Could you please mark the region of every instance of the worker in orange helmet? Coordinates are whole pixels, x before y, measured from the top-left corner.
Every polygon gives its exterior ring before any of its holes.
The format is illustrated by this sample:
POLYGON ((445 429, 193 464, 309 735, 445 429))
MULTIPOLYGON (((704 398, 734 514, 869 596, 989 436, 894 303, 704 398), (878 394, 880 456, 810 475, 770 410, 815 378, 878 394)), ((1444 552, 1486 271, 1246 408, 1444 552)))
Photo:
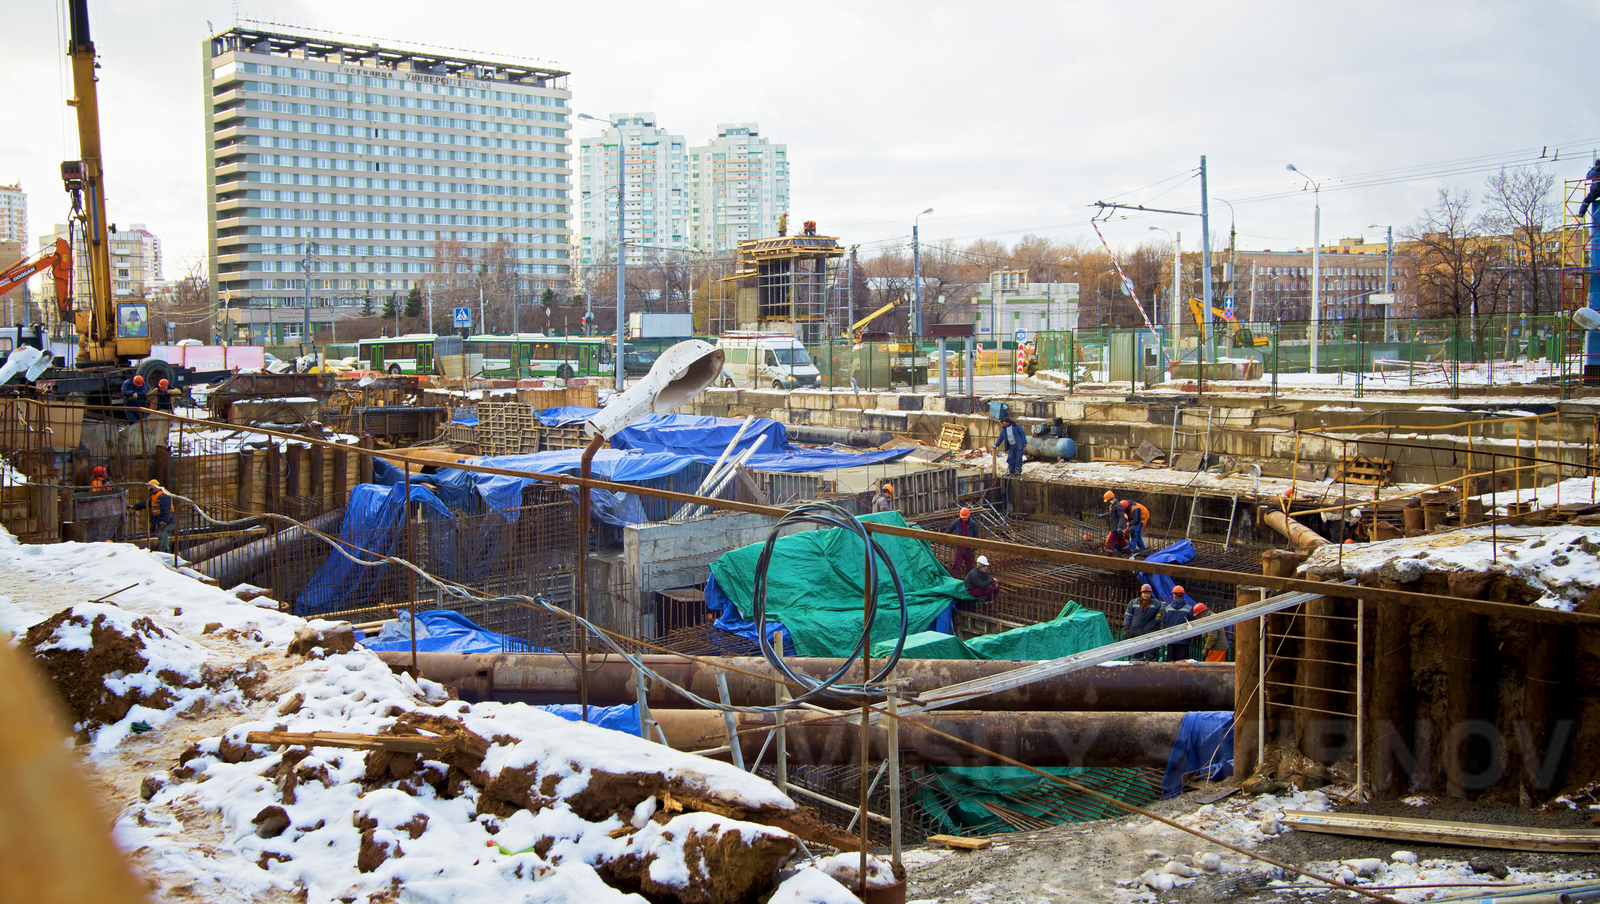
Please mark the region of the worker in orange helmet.
MULTIPOLYGON (((966 506, 960 509, 958 518, 948 527, 946 532, 953 535, 972 538, 978 536, 978 524, 971 516, 971 509, 966 506)), ((963 578, 975 567, 974 552, 972 548, 964 546, 956 546, 951 569, 952 576, 963 578)))
POLYGON ((1143 527, 1149 521, 1149 514, 1148 509, 1139 503, 1128 500, 1120 500, 1120 505, 1122 509, 1127 526, 1127 534, 1131 548, 1135 551, 1143 550, 1145 546, 1142 536, 1143 527))
POLYGON ((158 533, 157 551, 165 553, 170 551, 170 532, 175 524, 172 497, 155 478, 147 481, 149 488, 149 501, 137 503, 131 507, 135 510, 149 509, 151 513, 149 519, 151 531, 158 533))
POLYGON ((1110 518, 1109 526, 1112 531, 1126 534, 1128 523, 1125 509, 1120 504, 1114 491, 1108 489, 1103 496, 1103 500, 1108 506, 1107 511, 1094 517, 1099 518, 1110 518))
MULTIPOLYGON (((1226 662, 1231 645, 1228 628, 1218 628, 1203 635, 1203 656, 1205 662, 1226 662)), ((1193 616, 1197 619, 1207 616, 1211 611, 1206 604, 1198 602, 1193 605, 1193 616)))
POLYGON ((90 482, 90 486, 96 488, 104 488, 107 484, 107 471, 105 467, 97 465, 92 470, 92 477, 90 482))
POLYGON ((135 374, 125 379, 120 388, 120 393, 125 411, 125 418, 130 421, 137 421, 140 416, 136 410, 144 407, 146 399, 145 381, 141 375, 135 374))
MULTIPOLYGON (((1129 602, 1124 618, 1124 639, 1132 639, 1160 630, 1160 618, 1163 607, 1161 601, 1155 598, 1152 585, 1146 583, 1141 585, 1138 597, 1129 602)), ((1133 654, 1132 659, 1143 661, 1156 661, 1159 657, 1159 648, 1133 654)))
POLYGON ((885 482, 873 498, 871 504, 871 510, 874 514, 893 510, 893 486, 885 482))
MULTIPOLYGON (((1188 624, 1196 615, 1182 585, 1175 585, 1171 592, 1171 598, 1162 610, 1161 623, 1164 629, 1188 624)), ((1192 660, 1189 639, 1177 642, 1169 643, 1167 647, 1167 662, 1192 660)))
POLYGON ((153 410, 169 412, 173 410, 172 393, 168 379, 163 378, 158 381, 156 390, 150 395, 150 406, 153 410))

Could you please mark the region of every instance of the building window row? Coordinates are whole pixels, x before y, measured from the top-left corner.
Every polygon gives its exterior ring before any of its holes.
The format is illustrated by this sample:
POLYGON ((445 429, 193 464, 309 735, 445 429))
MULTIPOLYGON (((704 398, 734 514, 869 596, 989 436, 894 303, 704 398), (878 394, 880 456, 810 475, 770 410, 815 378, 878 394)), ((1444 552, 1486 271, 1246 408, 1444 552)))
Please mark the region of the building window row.
POLYGON ((338 210, 301 210, 285 208, 241 208, 239 215, 246 218, 343 222, 357 222, 429 225, 475 225, 535 228, 534 222, 546 222, 514 217, 484 217, 465 215, 439 215, 338 210))
MULTIPOLYGON (((334 187, 473 193, 467 188, 420 188, 424 186, 441 184, 408 180, 394 180, 365 177, 331 176, 309 173, 285 173, 252 171, 247 173, 244 181, 255 183, 282 184, 334 187)), ((486 180, 547 182, 566 183, 564 174, 537 173, 503 170, 483 170, 461 167, 434 167, 423 165, 396 165, 395 173, 426 175, 441 175, 486 180)), ((247 158, 276 156, 272 155, 247 155, 247 158)))
MULTIPOLYGON (((243 123, 245 127, 266 130, 365 137, 370 130, 364 127, 348 126, 333 123, 288 119, 245 117, 243 123)), ((565 137, 566 129, 543 126, 528 126, 506 123, 461 120, 420 123, 437 127, 454 127, 465 131, 565 137), (452 121, 461 125, 452 126, 452 121)), ((432 143, 483 145, 488 139, 448 133, 394 130, 383 130, 383 134, 373 136, 393 139, 432 143)), ((341 118, 382 120, 384 117, 340 116, 341 118)), ((393 113, 394 118, 387 120, 398 123, 405 122, 393 113)), ((334 116, 334 113, 316 113, 320 116, 334 116)), ((430 119, 427 117, 412 117, 412 119, 430 119)))
MULTIPOLYGON (((256 140, 257 136, 251 136, 250 146, 281 147, 317 151, 384 156, 411 156, 419 158, 508 165, 564 167, 563 162, 550 158, 530 157, 455 151, 436 151, 432 153, 408 154, 403 151, 430 151, 425 148, 396 148, 335 142, 299 141, 291 139, 278 139, 288 144, 274 144, 274 139, 256 140)), ((291 155, 263 154, 245 154, 246 164, 303 168, 363 170, 431 175, 447 175, 474 178, 506 178, 488 174, 506 171, 371 161, 353 161, 291 155)), ((565 173, 563 177, 554 181, 566 182, 565 173)))
MULTIPOLYGON (((512 107, 500 107, 384 95, 264 82, 245 81, 242 85, 244 90, 262 94, 330 100, 335 102, 395 106, 475 115, 533 119, 566 122, 566 114, 512 107)), ((315 109, 328 109, 317 105, 291 105, 287 112, 309 112, 315 109)), ((222 93, 233 88, 219 88, 217 93, 222 93)), ((558 98, 557 103, 544 106, 565 105, 558 98)))
POLYGON ((566 102, 564 98, 542 95, 530 95, 490 89, 480 89, 370 76, 349 73, 307 69, 250 62, 240 62, 237 69, 244 73, 365 87, 454 96, 537 105, 564 107, 566 102))
MULTIPOLYGON (((252 189, 244 192, 245 200, 251 200, 371 206, 398 206, 453 209, 535 211, 530 202, 507 202, 396 195, 376 195, 261 189, 252 189)), ((557 198, 565 197, 565 190, 544 188, 509 186, 474 186, 461 186, 457 193, 557 198)), ((442 189, 422 189, 420 190, 444 192, 448 189, 442 189)))

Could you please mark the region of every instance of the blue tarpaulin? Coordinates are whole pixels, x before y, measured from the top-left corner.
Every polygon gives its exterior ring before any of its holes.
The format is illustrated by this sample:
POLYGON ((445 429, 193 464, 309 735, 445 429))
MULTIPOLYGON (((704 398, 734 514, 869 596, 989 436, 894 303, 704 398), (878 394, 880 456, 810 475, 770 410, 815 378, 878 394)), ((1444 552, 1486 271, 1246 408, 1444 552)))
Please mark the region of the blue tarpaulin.
MULTIPOLYGON (((1145 561, 1161 564, 1185 564, 1196 558, 1196 552, 1191 542, 1185 538, 1145 557, 1145 561)), ((1149 583, 1153 589, 1155 598, 1164 601, 1170 601, 1175 583, 1174 579, 1166 575, 1145 573, 1141 572, 1136 576, 1141 583, 1149 583)))
MULTIPOLYGON (((361 483, 351 491, 340 532, 340 547, 359 561, 354 561, 337 551, 330 552, 297 599, 296 614, 313 614, 346 608, 348 599, 366 600, 387 565, 364 565, 359 562, 378 562, 372 557, 388 555, 404 533, 403 520, 405 490, 403 484, 388 486, 361 483)), ((410 499, 423 507, 425 516, 454 521, 455 517, 428 486, 412 483, 410 499)), ((452 580, 467 576, 458 573, 443 575, 452 580)))
POLYGON ((1182 793, 1182 775, 1203 769, 1207 780, 1230 776, 1234 757, 1232 724, 1235 714, 1231 711, 1202 711, 1186 713, 1180 725, 1162 781, 1162 799, 1177 797, 1182 793))
MULTIPOLYGON (((713 623, 716 628, 729 632, 759 644, 759 637, 753 619, 744 617, 732 600, 727 597, 718 586, 714 576, 709 576, 704 592, 707 607, 717 615, 713 623)), ((793 641, 783 623, 769 619, 766 624, 768 638, 775 631, 782 632, 785 656, 795 655, 793 641)))
MULTIPOLYGON (((625 733, 637 737, 641 735, 641 726, 637 703, 628 705, 604 706, 590 705, 588 709, 589 723, 601 727, 625 733)), ((573 722, 581 721, 582 716, 580 704, 550 704, 536 707, 573 722)))
MULTIPOLYGON (((433 610, 416 612, 417 635, 416 648, 418 652, 481 653, 497 653, 505 649, 521 649, 527 646, 525 642, 486 630, 454 610, 433 610)), ((394 621, 386 623, 379 635, 369 640, 363 639, 363 643, 370 651, 411 651, 410 633, 411 617, 402 611, 394 621)))
MULTIPOLYGON (((672 414, 646 416, 615 434, 611 440, 612 448, 682 455, 707 464, 714 464, 743 425, 742 419, 672 414)), ((737 451, 749 449, 762 435, 768 439, 747 463, 750 469, 771 472, 799 473, 875 464, 896 460, 910 453, 910 448, 851 452, 829 449, 800 448, 790 444, 784 424, 766 418, 755 418, 738 442, 737 451)), ((537 411, 536 415, 544 426, 564 426, 589 420, 598 410, 574 405, 537 411)))

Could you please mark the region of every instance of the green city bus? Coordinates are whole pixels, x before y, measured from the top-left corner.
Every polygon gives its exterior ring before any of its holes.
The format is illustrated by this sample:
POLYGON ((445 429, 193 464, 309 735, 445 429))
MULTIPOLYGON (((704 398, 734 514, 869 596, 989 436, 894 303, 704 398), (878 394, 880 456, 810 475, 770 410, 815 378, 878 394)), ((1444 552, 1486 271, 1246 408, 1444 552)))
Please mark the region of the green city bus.
POLYGON ((524 333, 512 335, 470 335, 464 342, 464 354, 482 354, 484 376, 491 377, 557 377, 562 378, 611 376, 614 372, 614 338, 598 336, 548 336, 536 333, 524 333))
POLYGON ((418 333, 395 337, 361 340, 358 344, 358 366, 362 369, 401 375, 437 374, 442 372, 439 360, 441 357, 462 354, 462 341, 459 336, 418 333))

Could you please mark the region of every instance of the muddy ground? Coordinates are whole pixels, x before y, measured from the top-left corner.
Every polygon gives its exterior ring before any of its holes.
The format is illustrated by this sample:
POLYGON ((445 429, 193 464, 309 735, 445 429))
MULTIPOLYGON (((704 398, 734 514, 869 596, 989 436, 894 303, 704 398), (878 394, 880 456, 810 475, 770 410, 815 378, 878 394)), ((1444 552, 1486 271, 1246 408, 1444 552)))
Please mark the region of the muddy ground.
MULTIPOLYGON (((1238 881, 1260 864, 1140 815, 1092 823, 1074 824, 1036 832, 997 836, 989 850, 968 852, 925 847, 907 851, 908 901, 986 904, 1063 904, 1148 901, 1212 904, 1290 900, 1315 904, 1360 900, 1347 891, 1263 890, 1238 881), (1230 868, 1157 896, 1138 886, 1120 886, 1151 868, 1160 869, 1170 857, 1202 851, 1218 851, 1230 868)), ((1595 875, 1600 883, 1600 857, 1475 849, 1289 831, 1256 847, 1259 853, 1293 865, 1357 858, 1387 858, 1397 850, 1410 850, 1423 860, 1446 859, 1464 862, 1487 854, 1510 867, 1542 872, 1571 872, 1595 875)), ((1542 812, 1498 804, 1446 801, 1419 807, 1395 801, 1338 808, 1344 812, 1524 826, 1591 828, 1587 811, 1542 812)), ((1194 812, 1211 792, 1205 791, 1154 804, 1148 809, 1170 818, 1194 812)))

